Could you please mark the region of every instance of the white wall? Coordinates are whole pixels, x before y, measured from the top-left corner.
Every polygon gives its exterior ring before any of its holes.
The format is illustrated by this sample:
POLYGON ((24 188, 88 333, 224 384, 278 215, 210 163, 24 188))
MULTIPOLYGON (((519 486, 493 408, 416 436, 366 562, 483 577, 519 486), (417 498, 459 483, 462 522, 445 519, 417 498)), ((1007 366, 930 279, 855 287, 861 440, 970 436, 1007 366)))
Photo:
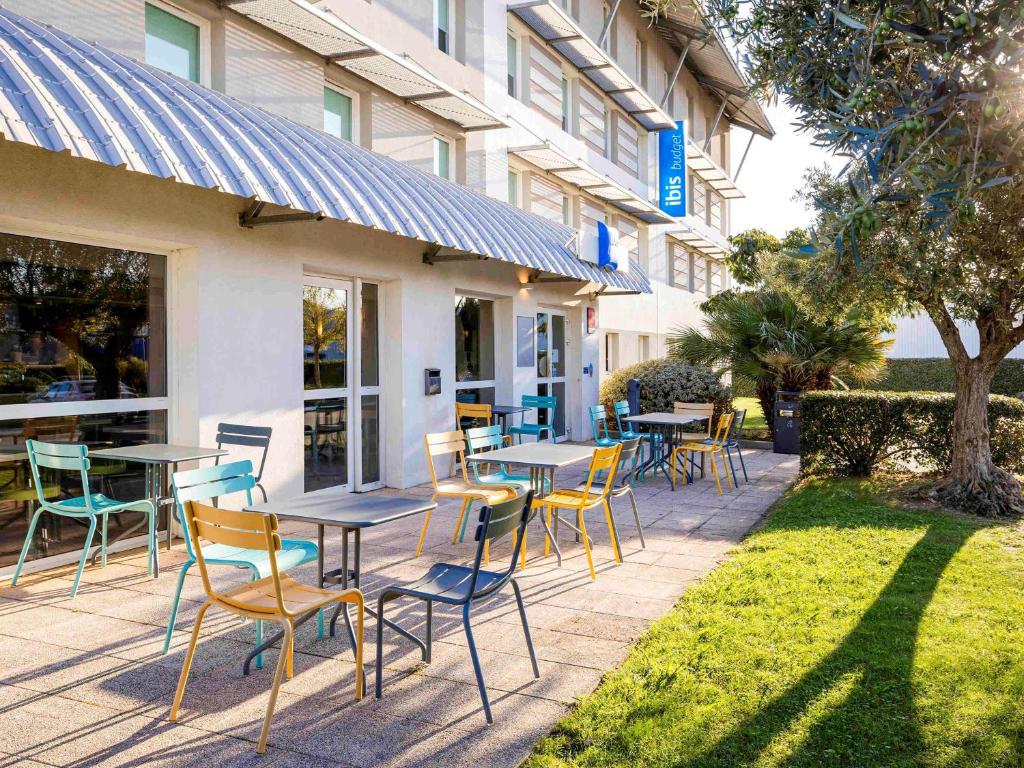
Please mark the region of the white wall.
MULTIPOLYGON (((886 338, 894 338, 895 342, 888 352, 889 358, 944 358, 948 356, 944 345, 930 317, 923 313, 918 315, 897 318, 895 334, 886 334, 886 338)), ((977 328, 971 323, 960 321, 958 325, 968 353, 973 356, 979 352, 979 338, 977 328)), ((1007 356, 1011 358, 1024 359, 1024 344, 1021 344, 1007 356)))

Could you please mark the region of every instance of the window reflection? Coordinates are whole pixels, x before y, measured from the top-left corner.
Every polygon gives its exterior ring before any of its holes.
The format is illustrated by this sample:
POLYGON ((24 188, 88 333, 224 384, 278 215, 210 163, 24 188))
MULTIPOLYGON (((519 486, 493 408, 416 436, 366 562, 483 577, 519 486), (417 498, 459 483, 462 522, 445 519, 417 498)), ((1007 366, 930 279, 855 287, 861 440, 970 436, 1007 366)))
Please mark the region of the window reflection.
POLYGON ((347 386, 347 332, 348 290, 306 285, 303 294, 304 376, 304 389, 342 388, 347 386))
POLYGON ((494 314, 492 301, 463 296, 455 296, 455 309, 456 380, 461 382, 472 381, 486 381, 494 379, 494 314))
POLYGON ((166 396, 166 354, 165 257, 126 250, 108 248, 0 233, 0 405, 119 399, 166 396))
POLYGON ((304 440, 305 444, 304 473, 304 491, 308 492, 348 483, 348 407, 346 398, 307 400, 304 406, 304 440))

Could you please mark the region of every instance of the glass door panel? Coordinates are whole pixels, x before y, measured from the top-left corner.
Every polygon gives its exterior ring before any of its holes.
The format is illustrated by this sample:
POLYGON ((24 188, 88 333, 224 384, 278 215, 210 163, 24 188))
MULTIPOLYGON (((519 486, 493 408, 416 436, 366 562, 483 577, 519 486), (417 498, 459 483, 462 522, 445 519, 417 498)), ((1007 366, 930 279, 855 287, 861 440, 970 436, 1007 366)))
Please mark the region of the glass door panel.
MULTIPOLYGON (((566 415, 568 404, 566 400, 566 319, 563 314, 551 311, 537 313, 536 337, 538 394, 542 396, 553 395, 558 399, 553 421, 557 440, 567 438, 566 415)), ((539 415, 541 425, 548 423, 549 415, 542 411, 539 415)))
POLYGON ((360 420, 357 438, 359 442, 359 461, 355 481, 355 490, 360 491, 383 487, 381 442, 382 436, 380 372, 381 338, 380 287, 374 283, 357 281, 359 312, 359 377, 358 394, 360 406, 360 420))

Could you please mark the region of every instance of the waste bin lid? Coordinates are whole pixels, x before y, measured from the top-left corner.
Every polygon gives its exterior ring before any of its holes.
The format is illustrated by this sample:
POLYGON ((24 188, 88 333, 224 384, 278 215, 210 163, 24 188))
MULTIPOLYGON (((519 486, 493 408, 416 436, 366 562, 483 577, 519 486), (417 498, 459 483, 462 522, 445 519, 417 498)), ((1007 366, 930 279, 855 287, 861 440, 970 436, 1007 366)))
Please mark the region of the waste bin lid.
POLYGON ((775 399, 777 402, 781 400, 791 401, 792 400, 799 400, 803 393, 799 391, 780 391, 782 390, 776 392, 775 399))

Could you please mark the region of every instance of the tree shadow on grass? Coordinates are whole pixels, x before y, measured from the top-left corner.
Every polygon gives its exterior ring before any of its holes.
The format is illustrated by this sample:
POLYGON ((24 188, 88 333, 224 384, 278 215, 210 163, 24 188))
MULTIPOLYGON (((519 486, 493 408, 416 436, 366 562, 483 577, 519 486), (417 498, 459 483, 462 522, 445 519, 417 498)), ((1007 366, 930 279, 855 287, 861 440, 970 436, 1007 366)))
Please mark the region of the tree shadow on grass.
POLYGON ((860 768, 920 765, 925 759, 925 746, 915 715, 911 678, 920 621, 948 564, 977 528, 932 524, 905 556, 896 572, 851 633, 826 657, 796 683, 695 758, 678 761, 677 766, 718 766, 731 768, 756 762, 770 747, 785 766, 856 766, 860 768), (805 738, 786 756, 787 746, 781 743, 790 729, 809 719, 805 738))

